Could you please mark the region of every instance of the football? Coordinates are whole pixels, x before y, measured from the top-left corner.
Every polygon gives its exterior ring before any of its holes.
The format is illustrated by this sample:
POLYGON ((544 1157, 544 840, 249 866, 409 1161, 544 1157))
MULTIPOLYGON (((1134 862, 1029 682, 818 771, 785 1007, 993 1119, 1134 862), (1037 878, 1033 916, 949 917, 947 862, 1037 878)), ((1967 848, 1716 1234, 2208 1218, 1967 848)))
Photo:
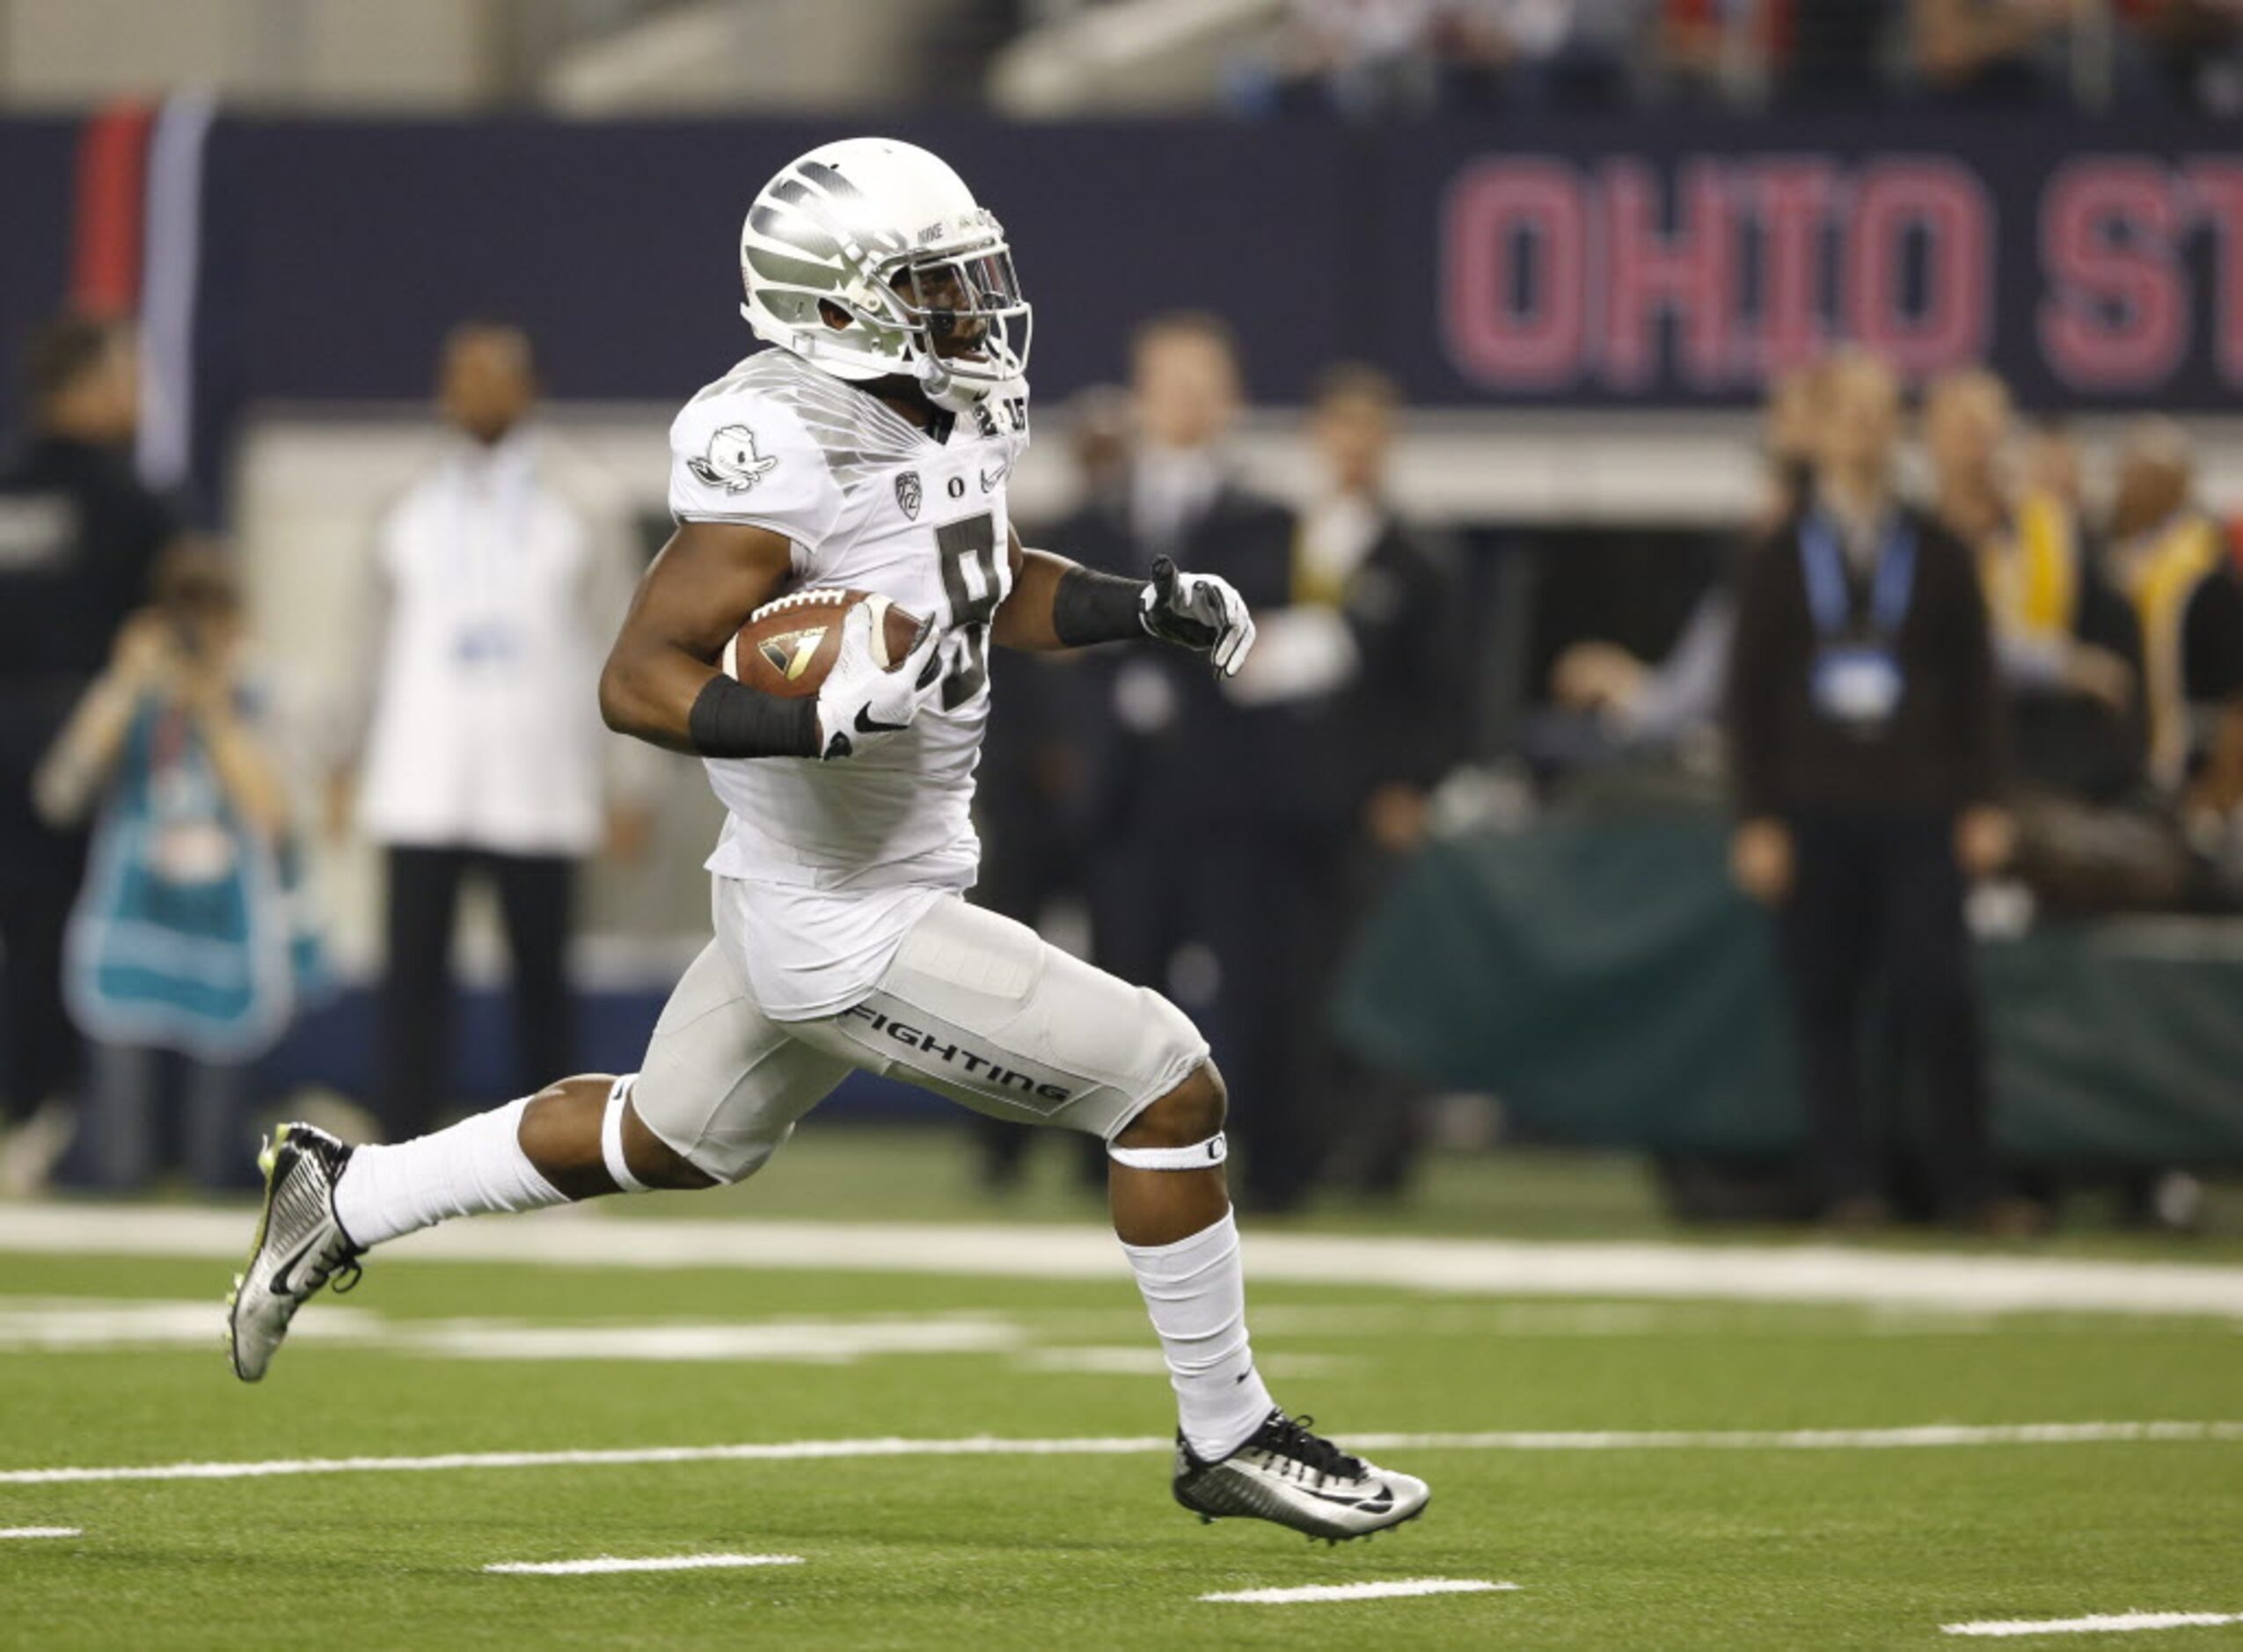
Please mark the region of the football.
POLYGON ((909 652, 925 622, 881 596, 857 590, 809 588, 789 594, 759 607, 724 647, 720 667, 727 676, 780 698, 803 698, 817 693, 838 654, 843 622, 850 609, 859 603, 872 604, 873 658, 882 669, 890 669, 909 652))

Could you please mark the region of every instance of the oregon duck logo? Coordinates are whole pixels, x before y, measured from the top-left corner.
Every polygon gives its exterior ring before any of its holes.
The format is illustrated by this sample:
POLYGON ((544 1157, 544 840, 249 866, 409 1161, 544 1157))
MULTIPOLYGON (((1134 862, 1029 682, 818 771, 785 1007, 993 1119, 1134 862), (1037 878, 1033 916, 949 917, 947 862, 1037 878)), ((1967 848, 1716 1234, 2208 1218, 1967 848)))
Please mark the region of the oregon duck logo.
POLYGON ((745 426, 734 424, 720 428, 712 435, 705 456, 687 462, 691 473, 705 484, 723 486, 728 493, 742 493, 754 487, 778 462, 777 458, 759 456, 754 434, 745 426))

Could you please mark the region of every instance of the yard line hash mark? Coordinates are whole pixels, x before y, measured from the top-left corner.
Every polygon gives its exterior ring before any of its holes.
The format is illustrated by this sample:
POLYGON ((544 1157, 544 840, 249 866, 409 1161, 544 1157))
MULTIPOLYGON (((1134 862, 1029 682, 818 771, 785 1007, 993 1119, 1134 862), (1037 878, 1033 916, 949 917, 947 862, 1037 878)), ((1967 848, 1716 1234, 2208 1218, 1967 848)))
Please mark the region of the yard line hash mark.
MULTIPOLYGON (((969 1436, 945 1439, 883 1437, 667 1447, 454 1453, 432 1456, 271 1459, 0 1470, 0 1485, 247 1479, 291 1475, 571 1466, 654 1466, 732 1461, 756 1462, 939 1457, 1072 1457, 1173 1452, 1173 1440, 1158 1436, 1104 1436, 1042 1439, 969 1436)), ((1683 1449, 1807 1450, 1925 1449, 2010 1445, 2243 1443, 2243 1422, 2123 1422, 2005 1425, 1939 1425, 1853 1430, 1369 1433, 1351 1436, 1351 1444, 1367 1450, 1616 1451, 1683 1449)))
POLYGON ((1519 1584, 1507 1582, 1430 1578, 1287 1588, 1270 1588, 1207 1594, 1197 1597, 1201 1602, 1275 1604, 1341 1602, 1406 1597, 1509 1591, 1518 1590, 1519 1584))
POLYGON ((600 1556, 584 1560, 544 1562, 505 1562, 487 1564, 480 1569, 490 1574, 556 1575, 670 1571, 800 1565, 805 1562, 800 1555, 715 1553, 634 1558, 600 1556))
POLYGON ((2065 1619, 1979 1621, 1942 1626, 1942 1633, 1951 1635, 1982 1637, 2013 1637, 2046 1634, 2129 1633, 2202 1626, 2243 1625, 2243 1614, 2130 1612, 2065 1619))
POLYGON ((26 1526, 23 1527, 0 1528, 0 1539, 32 1539, 76 1538, 83 1535, 83 1528, 55 1526, 26 1526))

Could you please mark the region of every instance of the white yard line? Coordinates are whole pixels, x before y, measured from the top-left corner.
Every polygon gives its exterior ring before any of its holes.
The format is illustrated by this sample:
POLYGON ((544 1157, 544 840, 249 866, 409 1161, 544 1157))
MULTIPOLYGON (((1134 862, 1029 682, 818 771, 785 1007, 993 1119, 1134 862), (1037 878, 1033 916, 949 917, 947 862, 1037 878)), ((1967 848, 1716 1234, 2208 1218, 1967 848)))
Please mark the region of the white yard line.
POLYGON ((1260 1589, 1202 1595, 1197 1598, 1202 1602, 1275 1604, 1338 1602, 1432 1595, 1511 1591, 1520 1588, 1514 1583, 1449 1579, 1409 1579, 1348 1584, 1260 1589))
MULTIPOLYGON (((1173 1440, 1155 1436, 1024 1439, 970 1436, 947 1439, 885 1437, 669 1447, 457 1453, 430 1456, 271 1459, 0 1470, 0 1485, 248 1479, 300 1475, 520 1468, 948 1457, 1073 1457, 1173 1452, 1173 1440)), ((1972 1426, 1942 1425, 1849 1430, 1409 1433, 1352 1433, 1346 1443, 1362 1450, 1619 1451, 1678 1449, 1811 1450, 1922 1449, 2007 1445, 2243 1443, 2243 1422, 2130 1422, 1972 1426)))
POLYGON ((2217 1626, 2243 1624, 2243 1614, 2131 1612, 2064 1619, 1978 1621, 1942 1626, 1942 1633, 1951 1635, 1982 1637, 2014 1637, 2050 1634, 2130 1633, 2202 1626, 2217 1626))
POLYGON ((798 1565, 805 1562, 799 1555, 716 1553, 642 1558, 601 1556, 584 1560, 546 1562, 507 1562, 485 1565, 481 1569, 489 1574, 552 1575, 672 1571, 798 1565))
POLYGON ((20 1527, 0 1528, 0 1539, 30 1539, 73 1538, 83 1535, 83 1528, 52 1526, 27 1526, 20 1527))
MULTIPOLYGON (((1246 1262, 1255 1281, 1366 1286, 1468 1295, 1845 1303, 1979 1312, 2087 1312, 2243 1319, 2243 1267, 1952 1253, 1887 1252, 1838 1246, 1569 1243, 1249 1233, 1246 1262)), ((1127 1268, 1111 1234, 1092 1222, 1068 1227, 618 1218, 570 1207, 534 1215, 455 1223, 380 1250, 378 1262, 462 1261, 669 1270, 698 1267, 1070 1279, 1121 1279, 1127 1268)), ((28 1203, 0 1207, 0 1252, 240 1260, 253 1225, 248 1211, 28 1203)))

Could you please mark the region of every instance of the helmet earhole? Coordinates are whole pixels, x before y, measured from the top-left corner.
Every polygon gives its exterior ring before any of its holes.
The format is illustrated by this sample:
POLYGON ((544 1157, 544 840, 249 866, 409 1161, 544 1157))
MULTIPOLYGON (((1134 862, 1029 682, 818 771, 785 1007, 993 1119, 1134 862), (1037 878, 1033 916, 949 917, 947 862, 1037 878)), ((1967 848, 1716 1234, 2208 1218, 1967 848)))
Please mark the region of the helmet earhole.
POLYGON ((846 328, 851 323, 851 318, 847 311, 831 301, 821 299, 818 305, 819 314, 829 327, 838 330, 846 328))

